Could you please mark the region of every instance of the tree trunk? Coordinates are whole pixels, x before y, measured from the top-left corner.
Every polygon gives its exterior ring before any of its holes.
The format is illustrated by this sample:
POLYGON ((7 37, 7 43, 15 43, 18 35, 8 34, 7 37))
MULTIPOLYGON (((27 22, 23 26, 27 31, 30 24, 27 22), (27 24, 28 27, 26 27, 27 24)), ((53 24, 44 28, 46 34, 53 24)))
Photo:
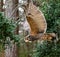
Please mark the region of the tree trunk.
MULTIPOLYGON (((13 8, 12 4, 13 6, 12 0, 6 0, 5 3, 6 7, 7 6, 5 10, 5 14, 7 18, 9 18, 12 12, 13 8)), ((12 18, 12 17, 11 16, 11 18, 12 18)))
MULTIPOLYGON (((4 57, 4 51, 2 47, 2 44, 0 44, 0 57, 4 57)), ((3 10, 3 0, 0 0, 0 12, 4 11, 3 10)))
MULTIPOLYGON (((18 14, 18 10, 16 11, 14 11, 13 15, 12 13, 16 6, 17 3, 18 5, 18 0, 6 0, 6 4, 7 8, 5 10, 5 14, 7 18, 12 18, 10 19, 15 18, 13 19, 17 20, 18 14), (11 17, 11 15, 12 15, 12 16, 11 17)), ((6 46, 7 49, 5 51, 5 57, 18 57, 17 54, 17 48, 16 44, 11 43, 12 47, 11 49, 9 45, 6 46)), ((18 28, 17 26, 16 33, 17 35, 18 33, 18 28)))
MULTIPOLYGON (((16 21, 17 21, 19 16, 18 7, 17 10, 14 12, 13 17, 15 20, 16 21)), ((17 7, 18 3, 18 0, 13 0, 13 4, 14 2, 13 6, 13 10, 17 7)), ((19 27, 18 25, 15 31, 15 34, 19 34, 18 30, 19 32, 19 27)))
POLYGON ((0 12, 4 11, 3 10, 3 0, 0 0, 0 12))

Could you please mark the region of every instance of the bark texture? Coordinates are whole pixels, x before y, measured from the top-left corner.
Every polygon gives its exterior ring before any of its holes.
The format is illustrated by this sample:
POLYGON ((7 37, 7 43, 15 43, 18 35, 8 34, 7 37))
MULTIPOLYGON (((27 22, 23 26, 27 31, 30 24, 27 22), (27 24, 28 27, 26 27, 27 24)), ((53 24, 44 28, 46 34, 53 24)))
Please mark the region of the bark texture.
MULTIPOLYGON (((14 10, 18 3, 18 0, 6 0, 6 6, 7 6, 5 10, 5 14, 7 18, 10 18, 15 20, 16 21, 17 21, 18 13, 18 9, 17 11, 18 7, 15 12, 15 10, 14 10)), ((5 45, 6 47, 5 53, 5 57, 18 57, 17 52, 17 48, 16 44, 13 44, 12 40, 11 43, 11 48, 9 45, 5 45)), ((18 34, 18 26, 15 33, 16 34, 18 34)))
POLYGON ((3 0, 0 0, 0 12, 4 11, 3 10, 3 0))

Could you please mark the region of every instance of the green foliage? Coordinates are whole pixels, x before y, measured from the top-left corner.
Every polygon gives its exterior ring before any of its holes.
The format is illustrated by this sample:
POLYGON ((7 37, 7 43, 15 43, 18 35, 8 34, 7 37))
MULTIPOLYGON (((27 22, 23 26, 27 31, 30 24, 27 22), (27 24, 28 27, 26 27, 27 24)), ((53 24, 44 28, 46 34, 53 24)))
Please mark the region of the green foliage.
POLYGON ((1 12, 0 15, 0 42, 5 44, 6 43, 7 43, 9 38, 11 39, 9 40, 14 40, 15 42, 19 42, 19 35, 16 35, 14 32, 17 26, 17 25, 13 20, 5 18, 1 12))
MULTIPOLYGON (((48 1, 45 0, 45 1, 43 0, 43 2, 42 2, 42 6, 40 7, 44 14, 47 21, 47 27, 49 27, 47 28, 47 32, 57 32, 58 33, 58 29, 60 29, 60 0, 48 0, 48 1)), ((60 30, 59 31, 60 31, 60 30)), ((60 33, 60 32, 59 33, 60 33)))
POLYGON ((34 57, 60 57, 60 42, 58 43, 45 41, 41 44, 41 42, 37 47, 37 49, 34 57))

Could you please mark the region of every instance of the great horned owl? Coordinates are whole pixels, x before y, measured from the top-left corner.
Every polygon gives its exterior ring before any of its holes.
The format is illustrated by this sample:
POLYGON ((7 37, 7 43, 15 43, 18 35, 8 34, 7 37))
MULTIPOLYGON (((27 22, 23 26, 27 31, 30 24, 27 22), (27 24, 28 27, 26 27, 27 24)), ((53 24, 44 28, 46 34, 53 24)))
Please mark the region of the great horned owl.
MULTIPOLYGON (((25 11, 26 17, 31 29, 30 34, 32 36, 34 36, 38 34, 42 34, 41 35, 45 33, 47 29, 47 23, 43 14, 42 11, 41 11, 33 4, 32 0, 28 0, 26 5, 25 6, 25 11)), ((31 38, 31 37, 30 36, 30 38, 31 38)))

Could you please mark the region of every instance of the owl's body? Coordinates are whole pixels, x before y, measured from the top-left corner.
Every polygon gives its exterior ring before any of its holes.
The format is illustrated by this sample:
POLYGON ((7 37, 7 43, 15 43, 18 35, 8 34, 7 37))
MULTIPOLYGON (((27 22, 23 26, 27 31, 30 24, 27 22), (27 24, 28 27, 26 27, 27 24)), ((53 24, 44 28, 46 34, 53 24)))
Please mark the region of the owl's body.
POLYGON ((47 23, 43 14, 33 3, 32 0, 27 0, 31 2, 27 3, 28 4, 25 8, 25 11, 26 17, 31 29, 30 34, 31 35, 26 36, 25 41, 26 42, 38 40, 50 40, 54 38, 55 38, 55 34, 53 33, 46 33, 47 27, 47 23))
POLYGON ((45 33, 47 28, 47 24, 44 16, 42 12, 31 2, 29 3, 29 7, 27 7, 26 12, 26 16, 27 20, 30 25, 31 29, 31 34, 34 35, 38 33, 45 33))

